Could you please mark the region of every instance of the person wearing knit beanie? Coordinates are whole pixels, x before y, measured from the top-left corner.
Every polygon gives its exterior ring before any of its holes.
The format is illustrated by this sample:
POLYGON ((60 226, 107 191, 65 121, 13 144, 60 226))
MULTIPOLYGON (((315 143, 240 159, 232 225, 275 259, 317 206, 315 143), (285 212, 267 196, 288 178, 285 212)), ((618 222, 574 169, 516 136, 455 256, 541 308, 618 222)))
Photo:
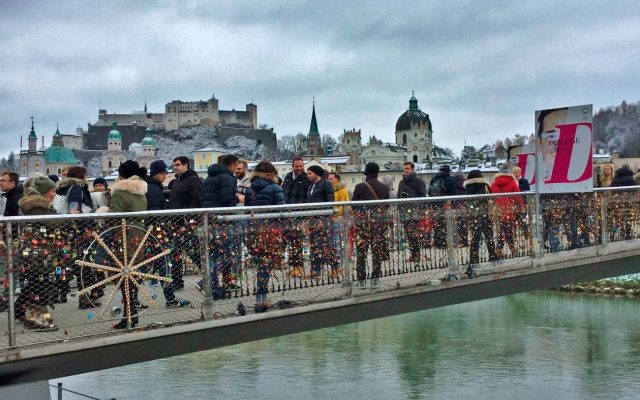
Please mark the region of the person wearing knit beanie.
POLYGON ((307 168, 307 171, 311 171, 312 172, 316 175, 321 178, 323 177, 325 172, 323 168, 317 165, 312 165, 307 168))
POLYGON ((146 176, 147 169, 143 167, 141 168, 137 162, 132 160, 127 160, 119 166, 118 170, 119 176, 123 179, 128 179, 133 176, 137 176, 144 179, 146 176))
POLYGON ((108 187, 108 184, 105 178, 101 177, 98 177, 94 179, 93 183, 94 191, 100 192, 104 192, 108 187))
POLYGON ((18 203, 20 210, 23 215, 38 215, 55 214, 55 211, 50 207, 55 196, 56 184, 47 177, 45 176, 37 176, 30 178, 29 185, 25 186, 25 195, 18 203))
POLYGON ((167 167, 166 163, 162 160, 154 160, 150 165, 150 167, 149 176, 153 177, 158 174, 161 173, 167 173, 167 167))

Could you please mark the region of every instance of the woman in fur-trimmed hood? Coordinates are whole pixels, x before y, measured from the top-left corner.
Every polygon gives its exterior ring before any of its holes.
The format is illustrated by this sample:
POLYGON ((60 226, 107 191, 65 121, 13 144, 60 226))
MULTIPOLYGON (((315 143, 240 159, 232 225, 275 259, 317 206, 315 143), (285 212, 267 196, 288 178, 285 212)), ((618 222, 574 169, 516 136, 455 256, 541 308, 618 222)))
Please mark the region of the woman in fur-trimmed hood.
POLYGON ((147 210, 147 201, 146 196, 147 188, 147 184, 144 180, 147 170, 143 167, 139 167, 138 163, 129 159, 118 167, 119 179, 111 188, 111 198, 106 209, 104 207, 99 209, 98 212, 134 212, 147 210))
POLYGON ((73 166, 68 169, 67 176, 60 181, 57 186, 57 193, 58 195, 66 198, 66 207, 63 206, 54 202, 54 207, 58 213, 74 213, 83 212, 83 207, 85 212, 96 209, 93 205, 91 195, 86 181, 87 177, 87 172, 85 168, 80 166, 73 166), (69 205, 75 203, 81 205, 79 209, 74 210, 68 209, 69 205), (66 208, 63 211, 60 207, 66 208))

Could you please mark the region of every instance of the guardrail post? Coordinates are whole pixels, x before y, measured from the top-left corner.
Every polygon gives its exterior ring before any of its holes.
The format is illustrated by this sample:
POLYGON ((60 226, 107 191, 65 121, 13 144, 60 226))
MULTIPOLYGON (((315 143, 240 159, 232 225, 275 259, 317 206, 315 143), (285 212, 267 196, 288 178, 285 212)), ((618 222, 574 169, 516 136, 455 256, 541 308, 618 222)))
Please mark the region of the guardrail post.
POLYGON ((528 218, 530 222, 528 228, 530 231, 529 233, 532 238, 531 256, 535 258, 543 256, 543 250, 544 238, 542 228, 541 214, 542 210, 542 206, 538 207, 539 197, 536 202, 536 197, 530 195, 527 199, 527 206, 528 218))
POLYGON ((451 201, 447 201, 445 209, 446 229, 447 246, 448 262, 448 266, 450 273, 450 277, 453 278, 452 275, 456 275, 460 273, 459 268, 459 263, 455 256, 456 238, 456 213, 454 209, 452 209, 452 205, 451 201))
POLYGON ((209 252, 209 213, 202 213, 202 218, 203 218, 199 237, 201 256, 201 261, 204 266, 204 272, 202 288, 205 294, 202 310, 203 318, 208 319, 213 318, 213 304, 211 280, 211 270, 209 252))
MULTIPOLYGON (((600 203, 600 209, 601 231, 601 245, 598 249, 598 254, 602 254, 606 253, 607 245, 609 241, 608 220, 607 222, 608 216, 607 208, 611 192, 607 191, 605 192, 601 192, 600 203)), ((597 196, 597 192, 594 192, 594 195, 597 196)))
POLYGON ((13 247, 12 224, 10 221, 5 224, 6 230, 5 240, 7 251, 7 278, 9 281, 9 296, 8 300, 9 304, 8 311, 8 324, 9 346, 12 347, 16 346, 15 312, 15 295, 14 272, 13 247))
POLYGON ((350 245, 351 244, 350 235, 352 224, 351 216, 346 208, 345 208, 340 228, 341 232, 340 233, 342 240, 340 263, 340 267, 342 271, 342 286, 347 287, 351 286, 353 282, 351 280, 353 263, 350 245))

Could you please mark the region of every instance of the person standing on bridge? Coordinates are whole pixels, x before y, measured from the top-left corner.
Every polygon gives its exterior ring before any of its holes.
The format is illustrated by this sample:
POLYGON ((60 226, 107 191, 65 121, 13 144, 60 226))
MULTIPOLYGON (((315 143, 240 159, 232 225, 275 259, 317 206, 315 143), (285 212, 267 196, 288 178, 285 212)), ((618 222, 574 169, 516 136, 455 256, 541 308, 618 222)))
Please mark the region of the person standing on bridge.
MULTIPOLYGON (((196 172, 190 168, 190 164, 189 159, 185 156, 179 156, 173 159, 172 165, 176 178, 169 183, 170 191, 169 209, 185 209, 198 208, 202 206, 202 181, 196 172)), ((189 218, 186 217, 178 224, 182 225, 176 228, 182 233, 177 237, 179 242, 177 246, 182 249, 172 266, 173 285, 176 290, 184 289, 183 271, 186 267, 188 263, 188 258, 192 261, 199 260, 197 236, 191 232, 189 218)))
MULTIPOLYGON (((387 231, 388 223, 387 206, 372 206, 363 205, 354 207, 354 217, 356 229, 356 244, 357 260, 356 264, 358 284, 359 289, 365 289, 367 275, 366 266, 369 248, 371 248, 372 256, 371 288, 377 288, 379 279, 382 275, 381 270, 382 262, 389 259, 387 241, 387 231)), ((365 167, 364 173, 366 177, 365 182, 355 185, 352 201, 375 200, 382 200, 389 199, 389 187, 378 180, 379 166, 373 162, 368 162, 365 167)))
MULTIPOLYGON (((497 260, 494 238, 493 225, 489 216, 489 200, 485 199, 474 199, 469 201, 468 213, 469 217, 468 222, 468 228, 471 235, 470 260, 470 265, 474 265, 479 263, 479 254, 480 240, 483 235, 489 254, 489 261, 493 261, 497 260)), ((469 172, 467 179, 464 183, 465 188, 468 195, 482 195, 491 193, 489 182, 482 176, 481 171, 476 169, 469 172)))
MULTIPOLYGON (((421 214, 424 214, 424 210, 414 204, 403 203, 403 205, 398 206, 398 209, 410 251, 410 257, 405 261, 410 262, 420 262, 420 242, 421 242, 419 225, 418 223, 421 218, 421 214)), ((404 171, 402 180, 398 183, 398 196, 403 199, 408 198, 417 198, 426 197, 427 193, 425 182, 416 175, 414 163, 407 160, 403 167, 404 171)))
MULTIPOLYGON (((312 217, 307 220, 310 246, 311 264, 310 279, 320 279, 323 265, 329 264, 331 268, 331 274, 336 277, 338 266, 335 251, 330 242, 331 224, 331 219, 327 216, 321 217, 312 217)), ((334 191, 332 185, 324 178, 325 172, 323 168, 317 165, 312 165, 307 170, 307 177, 309 184, 307 194, 307 203, 319 203, 334 202, 335 198, 334 191)))
MULTIPOLYGON (((280 227, 269 219, 251 221, 248 225, 246 242, 249 253, 257 265, 256 290, 256 311, 269 309, 272 305, 268 302, 269 282, 272 270, 281 266, 281 260, 282 256, 280 242, 280 227)), ((277 184, 277 170, 270 162, 262 160, 258 163, 251 178, 251 186, 245 191, 245 206, 252 206, 285 205, 283 189, 277 184)))
MULTIPOLYGON (((500 238, 498 245, 498 252, 502 254, 505 242, 508 246, 510 251, 511 257, 517 256, 517 247, 515 241, 515 229, 519 213, 524 207, 524 202, 520 196, 511 196, 507 197, 497 197, 494 201, 499 212, 500 238)), ((504 162, 500 167, 499 172, 495 176, 491 188, 491 193, 507 193, 520 192, 518 184, 515 178, 510 172, 508 163, 504 162)))
MULTIPOLYGON (((304 162, 301 158, 297 157, 292 160, 292 171, 287 173, 282 183, 286 204, 296 204, 305 203, 307 199, 307 192, 309 184, 304 167, 304 162)), ((301 227, 299 222, 295 221, 291 221, 289 226, 283 233, 282 239, 283 251, 289 246, 288 258, 291 269, 290 277, 304 277, 303 258, 303 251, 304 231, 301 227)))
MULTIPOLYGON (((211 269, 211 282, 214 299, 219 299, 230 295, 229 289, 235 288, 232 272, 235 258, 233 242, 234 238, 233 234, 234 226, 232 222, 214 224, 211 237, 215 240, 209 248, 210 260, 213 265, 211 269), (218 273, 222 274, 223 285, 219 285, 218 273)), ((237 192, 237 182, 234 174, 239 161, 238 157, 232 154, 222 155, 218 163, 208 166, 208 176, 203 185, 203 207, 210 208, 236 207, 238 201, 237 192)))
MULTIPOLYGON (((99 208, 97 212, 121 213, 128 212, 147 211, 147 201, 146 194, 148 186, 145 180, 147 172, 146 168, 142 167, 135 161, 127 160, 118 167, 119 178, 112 187, 112 195, 107 208, 99 208)), ((138 302, 138 291, 134 283, 130 283, 128 296, 124 284, 121 285, 121 289, 124 307, 123 317, 120 322, 114 325, 114 329, 123 329, 128 327, 128 317, 131 317, 131 327, 135 327, 138 323, 138 312, 137 308, 138 302)), ((126 236, 128 241, 122 245, 127 247, 127 254, 134 254, 138 245, 142 239, 142 233, 144 230, 131 229, 127 228, 126 236)), ((141 225, 140 221, 129 220, 127 225, 141 225)))

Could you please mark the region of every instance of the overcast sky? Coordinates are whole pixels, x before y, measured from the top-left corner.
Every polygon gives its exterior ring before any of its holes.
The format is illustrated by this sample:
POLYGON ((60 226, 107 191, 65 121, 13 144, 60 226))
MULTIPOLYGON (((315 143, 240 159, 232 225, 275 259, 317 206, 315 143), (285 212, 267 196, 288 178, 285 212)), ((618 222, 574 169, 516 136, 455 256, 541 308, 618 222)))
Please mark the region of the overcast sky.
POLYGON ((319 131, 337 137, 345 129, 362 129, 364 139, 372 134, 385 141, 393 141, 396 118, 407 109, 412 89, 433 124, 435 143, 459 151, 465 142, 477 146, 509 136, 532 133, 535 109, 592 103, 595 109, 640 100, 640 7, 637 1, 414 1, 178 1, 86 1, 0 1, 0 139, 2 156, 19 148, 20 136, 29 134, 31 114, 35 117, 37 134, 49 145, 58 121, 62 133, 74 133, 77 126, 96 121, 98 107, 120 114, 142 109, 146 100, 150 112, 163 112, 165 103, 174 100, 205 100, 215 93, 221 109, 242 109, 252 100, 258 107, 258 123, 271 125, 279 136, 308 131, 314 95, 319 131))

